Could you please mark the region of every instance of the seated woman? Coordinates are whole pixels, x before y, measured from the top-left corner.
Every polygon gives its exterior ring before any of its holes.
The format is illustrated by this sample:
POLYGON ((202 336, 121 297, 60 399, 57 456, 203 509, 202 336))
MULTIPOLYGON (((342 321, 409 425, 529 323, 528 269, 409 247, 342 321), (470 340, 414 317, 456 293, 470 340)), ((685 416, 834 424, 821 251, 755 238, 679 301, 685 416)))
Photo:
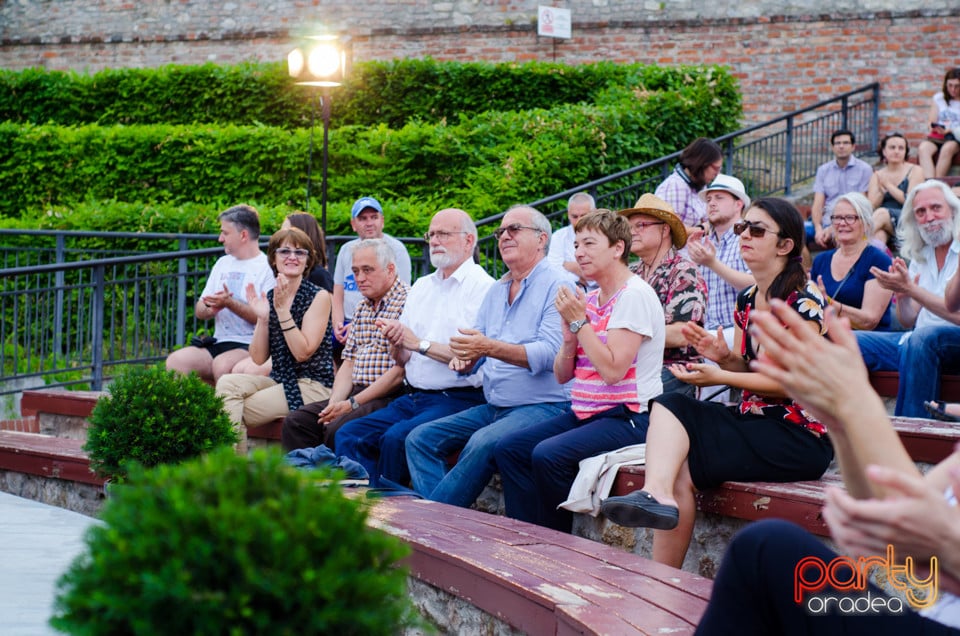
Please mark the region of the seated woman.
MULTIPOLYGON (((956 452, 922 476, 890 424, 881 398, 873 391, 855 339, 846 321, 829 311, 826 320, 832 339, 818 338, 805 329, 801 318, 782 303, 773 303, 769 314, 754 315, 756 338, 763 350, 753 369, 779 383, 827 426, 834 444, 847 490, 828 488, 823 514, 833 539, 850 563, 858 563, 858 557, 886 561, 887 549, 893 549, 895 565, 911 573, 914 585, 895 584, 917 603, 886 604, 887 596, 871 584, 868 590, 849 589, 854 579, 851 569, 838 562, 822 590, 809 590, 809 594, 845 599, 850 606, 870 606, 870 611, 810 611, 810 595, 797 598, 798 565, 814 560, 831 565, 838 555, 824 545, 821 539, 786 521, 766 520, 753 523, 733 538, 717 573, 708 607, 698 626, 697 634, 750 634, 754 635, 811 634, 868 634, 875 636, 911 634, 956 634, 960 624, 960 513, 954 493, 960 492, 960 453, 956 452), (936 555, 939 569, 932 577, 921 571, 936 555), (913 558, 914 565, 903 568, 906 558, 913 558)), ((874 569, 872 579, 891 575, 890 567, 874 569)), ((818 569, 801 578, 815 585, 818 569)))
POLYGON ((873 208, 873 228, 872 237, 881 245, 887 245, 889 240, 895 235, 897 223, 906 197, 910 190, 923 181, 922 170, 918 167, 905 161, 909 155, 909 146, 905 137, 899 133, 892 133, 881 140, 878 151, 880 155, 882 167, 873 174, 869 182, 867 196, 873 208))
POLYGON ((277 274, 276 288, 266 294, 257 295, 252 286, 247 288, 247 302, 258 316, 249 350, 252 362, 262 364, 272 357, 273 366, 268 377, 252 374, 226 374, 217 382, 217 392, 223 396, 225 409, 242 437, 237 451, 246 451, 246 427, 265 424, 307 403, 329 398, 334 378, 331 341, 331 295, 304 278, 304 273, 312 267, 316 258, 312 240, 299 229, 279 230, 270 238, 267 254, 269 263, 277 274))
POLYGON ((559 509, 576 477, 581 459, 645 441, 647 400, 662 393, 661 368, 666 330, 660 301, 653 289, 627 268, 632 227, 623 214, 633 210, 625 210, 618 215, 609 211, 588 213, 575 226, 575 257, 583 275, 599 285, 586 296, 578 289, 560 288, 555 303, 562 320, 563 344, 554 361, 554 375, 560 384, 573 380, 571 396, 572 411, 502 438, 495 447, 495 458, 501 477, 507 516, 570 533, 573 513, 559 509))
POLYGON ((858 329, 887 331, 891 329, 892 318, 891 305, 892 291, 882 288, 869 269, 875 266, 887 272, 893 261, 885 252, 870 244, 868 238, 873 232, 873 217, 870 203, 862 194, 854 192, 843 195, 836 202, 833 213, 834 236, 838 247, 817 255, 813 263, 810 278, 816 282, 830 303, 858 329))
MULTIPOLYGON (((313 215, 305 212, 293 212, 286 217, 281 225, 280 230, 287 230, 294 227, 303 231, 311 239, 316 257, 316 261, 309 273, 308 280, 331 294, 333 290, 333 278, 327 268, 326 246, 323 231, 313 215)), ((271 370, 271 362, 269 358, 264 364, 255 364, 248 355, 233 366, 231 372, 261 375, 268 376, 271 370)))
POLYGON ((823 426, 788 398, 780 384, 749 370, 748 364, 759 353, 749 331, 752 311, 768 309, 772 299, 785 300, 803 319, 803 328, 822 335, 823 297, 815 284, 808 281, 800 260, 804 236, 803 218, 792 204, 778 198, 762 198, 755 201, 734 229, 740 236, 742 257, 757 281, 738 295, 735 316, 735 351, 729 350, 720 333, 713 336, 697 325, 689 325, 684 333, 703 355, 720 365, 694 364, 672 367, 678 378, 697 385, 727 385, 744 390, 741 404, 729 406, 696 400, 679 394, 665 394, 652 400, 647 437, 645 490, 605 499, 600 510, 610 519, 620 525, 654 528, 653 559, 678 568, 682 565, 695 521, 695 491, 715 487, 725 481, 794 481, 816 479, 823 475, 834 455, 823 426))
POLYGON ((924 179, 944 177, 949 173, 954 157, 960 149, 960 142, 956 136, 960 128, 960 66, 946 71, 941 92, 934 95, 928 117, 930 128, 927 139, 922 142, 917 150, 924 179))

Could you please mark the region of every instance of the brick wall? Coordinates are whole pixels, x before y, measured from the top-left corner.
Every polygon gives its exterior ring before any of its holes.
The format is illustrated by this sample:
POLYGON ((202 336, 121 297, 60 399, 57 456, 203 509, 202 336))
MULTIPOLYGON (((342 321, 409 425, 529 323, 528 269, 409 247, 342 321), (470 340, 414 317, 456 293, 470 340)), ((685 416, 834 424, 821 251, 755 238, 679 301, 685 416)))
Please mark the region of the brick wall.
POLYGON ((0 66, 7 68, 44 67, 93 71, 109 67, 283 59, 293 37, 321 13, 327 24, 352 36, 355 60, 430 56, 442 60, 554 60, 572 63, 600 60, 670 64, 718 63, 731 66, 744 92, 745 124, 757 123, 876 80, 882 84, 881 131, 900 130, 917 140, 924 129, 930 97, 939 86, 946 68, 960 64, 960 42, 955 29, 960 9, 953 0, 929 0, 922 9, 901 10, 893 0, 863 0, 854 14, 841 0, 817 2, 818 15, 783 0, 695 2, 683 0, 662 3, 645 0, 599 0, 553 4, 572 7, 574 38, 567 41, 536 37, 536 3, 513 0, 399 0, 358 3, 314 0, 216 3, 189 0, 143 3, 114 0, 24 0, 0 4, 0 66))

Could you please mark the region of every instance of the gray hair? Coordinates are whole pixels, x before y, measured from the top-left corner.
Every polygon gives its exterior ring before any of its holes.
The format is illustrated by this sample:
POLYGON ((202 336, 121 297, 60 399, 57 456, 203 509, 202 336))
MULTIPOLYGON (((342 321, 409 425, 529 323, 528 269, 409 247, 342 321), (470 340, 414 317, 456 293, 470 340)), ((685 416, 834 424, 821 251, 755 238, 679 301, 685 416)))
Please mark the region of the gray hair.
POLYGON ((918 192, 934 188, 939 189, 943 195, 946 203, 952 212, 953 235, 955 239, 960 233, 960 200, 943 181, 931 179, 916 186, 906 197, 897 229, 897 235, 901 245, 900 252, 904 259, 925 262, 922 253, 926 244, 920 233, 917 221, 913 211, 913 203, 918 192))
POLYGON ((552 227, 548 219, 539 211, 531 206, 523 204, 519 204, 510 207, 507 212, 518 209, 528 210, 531 225, 546 237, 546 242, 544 246, 544 253, 548 253, 552 232, 552 227))
POLYGON ((590 210, 592 211, 596 209, 595 198, 586 192, 579 192, 570 197, 567 203, 567 208, 575 204, 585 203, 589 204, 590 210))
POLYGON ((842 200, 847 202, 854 210, 863 226, 866 237, 872 237, 875 230, 873 219, 873 206, 864 194, 857 192, 849 192, 838 197, 833 207, 834 213, 836 209, 836 203, 842 200))
POLYGON ((353 250, 353 254, 362 249, 372 249, 380 266, 385 269, 391 264, 396 265, 396 256, 393 250, 385 240, 381 239, 362 239, 353 250))
POLYGON ((459 210, 462 212, 461 219, 461 231, 462 231, 474 237, 474 245, 476 245, 479 238, 476 226, 472 218, 464 210, 459 210))
POLYGON ((247 230, 252 241, 258 239, 260 234, 260 226, 259 215, 257 211, 254 207, 245 204, 241 204, 229 208, 218 215, 218 220, 231 222, 240 230, 247 230))

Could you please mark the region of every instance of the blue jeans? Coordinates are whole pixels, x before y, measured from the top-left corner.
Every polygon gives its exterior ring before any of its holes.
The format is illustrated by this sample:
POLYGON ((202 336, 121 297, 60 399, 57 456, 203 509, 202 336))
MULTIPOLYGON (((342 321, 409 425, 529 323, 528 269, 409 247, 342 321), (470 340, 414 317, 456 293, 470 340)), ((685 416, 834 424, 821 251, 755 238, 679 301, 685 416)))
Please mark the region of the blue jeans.
POLYGON ((408 436, 406 443, 407 460, 414 490, 430 499, 466 508, 475 501, 496 471, 493 454, 496 443, 505 435, 524 429, 561 414, 569 409, 569 402, 555 402, 503 408, 499 408, 488 404, 480 405, 419 427, 408 436), (461 450, 457 464, 447 472, 446 457, 461 450))
POLYGON ((495 446, 495 461, 500 472, 507 516, 569 533, 572 528, 573 513, 557 506, 566 499, 579 471, 579 463, 583 459, 628 446, 645 442, 649 420, 648 413, 636 414, 619 405, 585 420, 579 420, 570 412, 503 437, 495 446))
POLYGON ((398 484, 409 483, 409 474, 404 446, 406 437, 410 431, 421 424, 445 417, 484 402, 482 389, 437 392, 413 391, 397 398, 387 406, 368 415, 346 423, 335 433, 335 445, 337 454, 358 461, 369 473, 371 486, 380 486, 380 475, 398 484))
POLYGON ((931 326, 913 330, 904 344, 898 345, 899 340, 904 334, 900 332, 855 332, 860 350, 869 371, 898 371, 900 375, 895 415, 906 417, 926 417, 923 401, 938 399, 940 392, 940 377, 942 372, 955 372, 960 370, 960 326, 931 326))

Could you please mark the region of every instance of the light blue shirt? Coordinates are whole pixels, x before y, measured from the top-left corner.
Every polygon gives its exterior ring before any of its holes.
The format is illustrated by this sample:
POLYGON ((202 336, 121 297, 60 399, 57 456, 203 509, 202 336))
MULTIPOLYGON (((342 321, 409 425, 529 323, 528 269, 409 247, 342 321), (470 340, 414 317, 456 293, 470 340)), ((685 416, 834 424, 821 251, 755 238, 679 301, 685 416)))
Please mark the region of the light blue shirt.
POLYGON ((521 283, 521 288, 511 305, 508 301, 511 281, 508 275, 495 282, 485 296, 477 316, 476 328, 488 337, 508 343, 524 345, 529 369, 491 358, 482 359, 484 373, 483 385, 486 401, 495 407, 512 407, 537 403, 569 401, 570 397, 569 385, 559 385, 553 374, 554 359, 562 344, 561 318, 554 304, 560 284, 570 287, 564 270, 551 264, 544 257, 521 283))

